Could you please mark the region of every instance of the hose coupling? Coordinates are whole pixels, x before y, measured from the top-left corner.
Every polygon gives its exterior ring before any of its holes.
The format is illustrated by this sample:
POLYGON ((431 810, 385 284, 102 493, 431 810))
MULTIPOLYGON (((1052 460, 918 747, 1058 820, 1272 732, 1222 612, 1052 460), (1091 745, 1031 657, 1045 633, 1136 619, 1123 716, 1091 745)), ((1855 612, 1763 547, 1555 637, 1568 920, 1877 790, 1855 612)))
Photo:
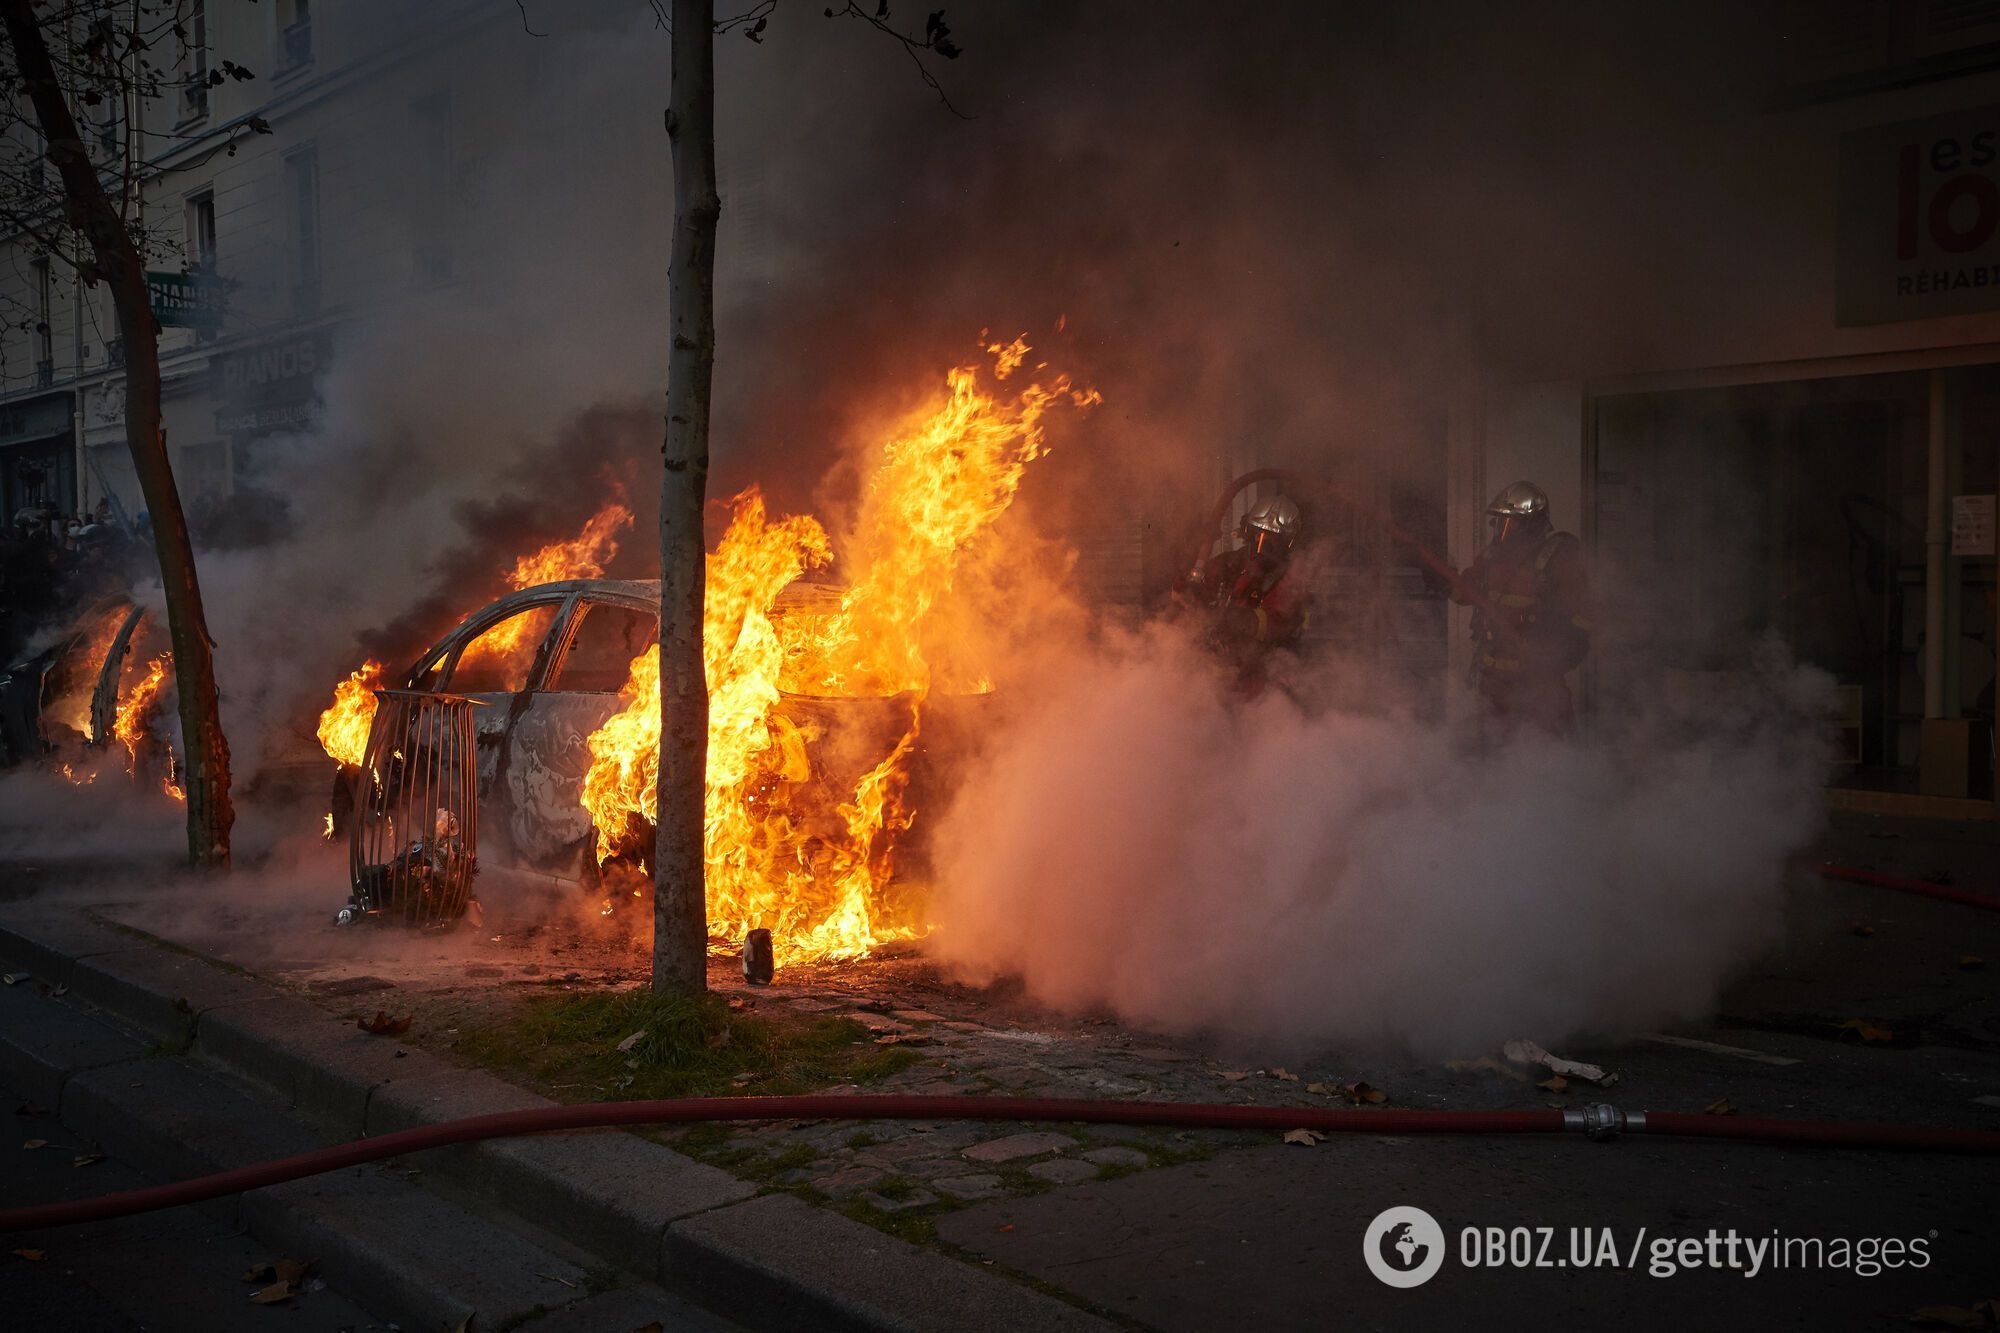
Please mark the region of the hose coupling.
POLYGON ((1587 1107, 1564 1109, 1564 1131, 1580 1131, 1593 1142, 1610 1140, 1622 1132, 1643 1132, 1645 1128, 1645 1116, 1643 1112, 1625 1113, 1607 1104, 1597 1103, 1587 1107))

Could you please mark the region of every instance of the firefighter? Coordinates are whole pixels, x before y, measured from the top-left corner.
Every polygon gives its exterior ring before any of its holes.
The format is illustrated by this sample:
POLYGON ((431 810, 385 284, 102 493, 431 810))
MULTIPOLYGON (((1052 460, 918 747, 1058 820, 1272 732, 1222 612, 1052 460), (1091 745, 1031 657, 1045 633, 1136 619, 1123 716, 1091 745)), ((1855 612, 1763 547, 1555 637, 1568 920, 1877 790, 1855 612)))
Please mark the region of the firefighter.
POLYGON ((1238 529, 1239 544, 1210 558, 1190 575, 1186 592, 1191 600, 1212 610, 1211 644, 1237 664, 1246 687, 1254 693, 1262 685, 1264 664, 1272 650, 1295 650, 1309 619, 1305 577, 1294 558, 1305 532, 1299 505, 1284 496, 1272 496, 1254 504, 1238 529))
POLYGON ((1505 733, 1524 725, 1552 735, 1566 734, 1573 722, 1573 702, 1566 676, 1585 659, 1593 626, 1589 615, 1588 582, 1580 543, 1574 535, 1553 528, 1546 492, 1523 480, 1503 489, 1486 508, 1492 539, 1450 590, 1453 601, 1472 606, 1473 670, 1484 714, 1505 733))

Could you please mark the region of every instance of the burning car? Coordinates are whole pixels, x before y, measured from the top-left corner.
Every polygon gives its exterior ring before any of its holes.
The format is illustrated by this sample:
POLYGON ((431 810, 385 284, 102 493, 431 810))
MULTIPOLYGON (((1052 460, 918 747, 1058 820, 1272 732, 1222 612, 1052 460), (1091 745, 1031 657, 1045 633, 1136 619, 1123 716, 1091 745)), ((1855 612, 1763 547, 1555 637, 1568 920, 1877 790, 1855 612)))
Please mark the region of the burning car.
MULTIPOLYGON (((913 410, 868 450, 857 507, 841 548, 811 514, 772 515, 754 486, 731 501, 731 522, 706 560, 702 653, 709 698, 703 813, 707 910, 712 936, 731 942, 767 929, 780 961, 854 957, 929 929, 921 880, 923 809, 942 799, 948 756, 966 742, 995 684, 987 673, 1022 605, 1020 567, 991 530, 1012 503, 1025 468, 1044 451, 1044 415, 1057 406, 1090 407, 1098 396, 1056 373, 1008 392, 995 387, 1027 363, 1027 342, 986 344, 993 366, 950 369, 943 394, 913 410)), ((595 883, 609 865, 650 861, 660 750, 657 584, 601 578, 631 513, 614 500, 572 539, 547 545, 498 572, 516 589, 467 617, 389 682, 371 661, 339 683, 317 729, 323 749, 343 765, 329 832, 361 814, 381 827, 396 769, 424 746, 369 731, 380 700, 436 714, 469 700, 470 759, 444 764, 431 745, 420 768, 449 778, 455 804, 403 799, 396 837, 350 837, 357 905, 366 910, 366 885, 405 866, 441 882, 472 846, 480 869, 502 866, 595 883)))
MULTIPOLYGON (((603 836, 583 793, 594 760, 589 740, 627 705, 621 697, 635 666, 658 643, 658 583, 588 578, 537 585, 503 596, 472 614, 423 652, 407 670, 388 677, 371 664, 343 681, 320 725, 321 741, 340 763, 328 832, 347 832, 364 775, 360 766, 378 686, 469 698, 476 706, 472 712, 481 862, 595 886, 607 861, 650 866, 651 825, 635 812, 603 836)), ((782 750, 764 798, 771 800, 780 784, 799 808, 833 812, 859 781, 912 728, 917 706, 915 693, 834 697, 784 691, 774 719, 782 750)), ((908 783, 925 793, 937 785, 925 758, 957 733, 983 694, 935 698, 925 704, 926 744, 911 747, 908 783)), ((842 598, 838 586, 802 581, 787 585, 770 608, 773 621, 831 615, 842 598)))

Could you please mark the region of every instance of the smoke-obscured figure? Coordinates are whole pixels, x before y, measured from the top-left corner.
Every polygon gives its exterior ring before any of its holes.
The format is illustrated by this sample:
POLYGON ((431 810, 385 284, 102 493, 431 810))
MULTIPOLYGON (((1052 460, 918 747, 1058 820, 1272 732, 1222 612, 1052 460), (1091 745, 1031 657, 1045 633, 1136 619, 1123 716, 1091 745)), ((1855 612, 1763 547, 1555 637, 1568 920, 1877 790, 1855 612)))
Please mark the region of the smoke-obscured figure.
POLYGON ((1191 601, 1212 610, 1213 622, 1209 635, 1209 645, 1239 669, 1241 689, 1252 695, 1262 690, 1271 653, 1295 650, 1310 618, 1305 575, 1294 558, 1304 535, 1304 522, 1298 504, 1282 495, 1260 500, 1245 517, 1237 533, 1238 545, 1210 557, 1189 574, 1183 594, 1191 601))
POLYGON ((1580 542, 1573 534, 1554 529, 1547 494, 1532 482, 1520 481, 1503 489, 1486 508, 1492 539, 1450 591, 1454 601, 1473 606, 1473 668, 1484 715, 1503 736, 1525 725, 1551 735, 1567 734, 1573 723, 1572 695, 1566 678, 1586 657, 1591 629, 1588 577, 1580 542))

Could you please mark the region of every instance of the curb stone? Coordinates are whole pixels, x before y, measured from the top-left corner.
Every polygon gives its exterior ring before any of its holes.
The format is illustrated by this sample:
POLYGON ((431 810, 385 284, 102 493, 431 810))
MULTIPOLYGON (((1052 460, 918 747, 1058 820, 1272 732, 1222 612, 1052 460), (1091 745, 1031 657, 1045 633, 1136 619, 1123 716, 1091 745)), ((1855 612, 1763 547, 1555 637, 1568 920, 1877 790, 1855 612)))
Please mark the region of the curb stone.
MULTIPOLYGON (((693 1290, 725 1313, 743 1311, 763 1326, 806 1329, 1110 1330, 1115 1325, 1033 1289, 918 1247, 788 1195, 757 1196, 751 1183, 631 1134, 592 1131, 455 1146, 419 1154, 426 1170, 671 1288, 693 1290)), ((0 958, 71 976, 76 995, 284 1098, 299 1117, 346 1137, 550 1103, 483 1073, 417 1050, 395 1058, 394 1043, 346 1032, 352 1026, 257 980, 107 929, 79 914, 0 909, 0 958), (66 947, 93 950, 71 961, 66 947)), ((246 1213, 277 1206, 258 1199, 339 1198, 311 1178, 243 1197, 246 1213)))

